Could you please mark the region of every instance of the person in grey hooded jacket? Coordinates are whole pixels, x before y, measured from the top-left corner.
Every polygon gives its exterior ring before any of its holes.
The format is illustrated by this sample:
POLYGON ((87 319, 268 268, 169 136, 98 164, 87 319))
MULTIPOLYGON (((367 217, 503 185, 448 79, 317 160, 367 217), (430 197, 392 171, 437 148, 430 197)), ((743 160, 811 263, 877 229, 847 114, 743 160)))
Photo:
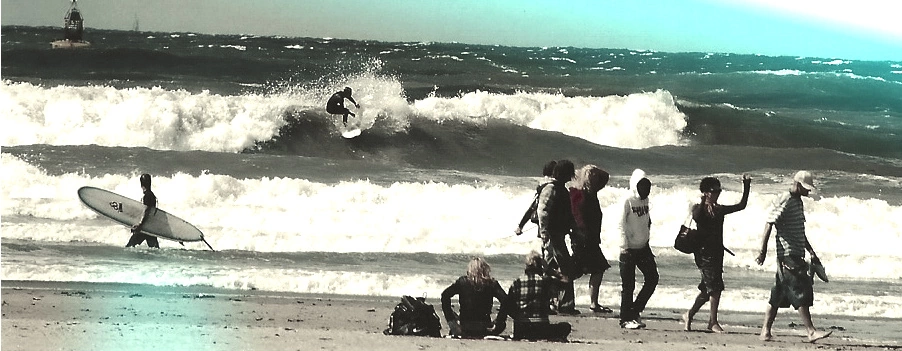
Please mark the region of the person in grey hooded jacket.
POLYGON ((570 254, 566 245, 565 236, 570 235, 576 226, 575 220, 572 212, 570 194, 565 184, 575 176, 575 168, 572 162, 568 160, 559 160, 556 165, 553 172, 554 181, 549 185, 542 188, 539 197, 537 212, 539 235, 543 242, 543 250, 548 269, 563 277, 566 285, 557 295, 557 303, 552 303, 552 307, 562 314, 576 314, 580 313, 575 308, 575 297, 573 281, 578 278, 577 273, 570 254))

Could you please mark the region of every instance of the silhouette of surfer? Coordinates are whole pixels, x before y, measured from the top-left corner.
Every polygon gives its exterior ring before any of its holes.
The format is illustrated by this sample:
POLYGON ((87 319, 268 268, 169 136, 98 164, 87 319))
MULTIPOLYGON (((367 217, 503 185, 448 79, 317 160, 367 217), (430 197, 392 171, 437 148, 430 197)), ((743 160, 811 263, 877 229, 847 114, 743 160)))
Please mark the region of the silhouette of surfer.
POLYGON ((334 93, 328 100, 326 108, 327 112, 331 114, 339 114, 343 115, 343 124, 347 126, 348 115, 357 116, 344 106, 344 100, 348 99, 354 104, 356 108, 360 108, 360 105, 352 98, 352 89, 349 87, 345 87, 344 90, 334 93))
POLYGON ((140 176, 140 182, 144 195, 142 199, 142 202, 146 207, 140 221, 131 228, 132 234, 126 246, 127 247, 131 247, 142 244, 146 240, 149 247, 155 248, 159 248, 159 243, 157 238, 153 236, 141 233, 141 230, 143 226, 156 209, 157 199, 151 188, 151 176, 145 173, 140 176))

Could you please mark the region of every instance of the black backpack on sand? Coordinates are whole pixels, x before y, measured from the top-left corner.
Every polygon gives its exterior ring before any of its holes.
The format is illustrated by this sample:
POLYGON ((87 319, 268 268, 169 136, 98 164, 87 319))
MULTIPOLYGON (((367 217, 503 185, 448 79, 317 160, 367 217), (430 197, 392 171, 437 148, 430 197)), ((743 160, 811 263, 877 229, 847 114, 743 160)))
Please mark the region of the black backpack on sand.
POLYGON ((386 335, 405 335, 424 336, 441 337, 441 322, 433 306, 425 302, 425 297, 419 298, 414 298, 410 296, 404 295, 389 318, 388 328, 382 332, 386 335))

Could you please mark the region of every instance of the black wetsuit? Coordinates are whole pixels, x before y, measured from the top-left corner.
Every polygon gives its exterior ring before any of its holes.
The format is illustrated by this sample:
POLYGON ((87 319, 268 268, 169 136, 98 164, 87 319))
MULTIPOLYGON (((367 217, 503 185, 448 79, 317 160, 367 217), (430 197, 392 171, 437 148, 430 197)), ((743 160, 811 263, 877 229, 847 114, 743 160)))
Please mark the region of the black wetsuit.
POLYGON ((326 109, 328 113, 333 114, 339 114, 343 115, 343 122, 347 123, 347 118, 349 114, 354 115, 353 113, 344 106, 344 100, 347 99, 356 105, 356 101, 352 98, 350 94, 345 95, 345 91, 340 91, 335 93, 331 96, 327 102, 326 109))
MULTIPOLYGON (((155 248, 159 248, 159 244, 157 238, 153 236, 141 233, 133 233, 128 242, 126 247, 131 247, 142 244, 146 240, 149 247, 155 248)), ((144 194, 142 201, 143 204, 149 207, 156 207, 157 199, 155 195, 151 190, 147 190, 144 194)))

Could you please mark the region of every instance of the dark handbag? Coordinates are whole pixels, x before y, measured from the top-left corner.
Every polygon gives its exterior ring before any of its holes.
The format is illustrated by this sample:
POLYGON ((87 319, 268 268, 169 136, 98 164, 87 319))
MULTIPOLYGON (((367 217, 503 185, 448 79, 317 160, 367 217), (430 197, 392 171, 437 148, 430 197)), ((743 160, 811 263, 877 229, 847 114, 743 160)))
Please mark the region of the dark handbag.
POLYGON ((683 253, 690 254, 698 251, 700 244, 700 237, 697 229, 691 228, 692 218, 690 214, 686 221, 687 223, 682 224, 674 242, 674 248, 683 253))

